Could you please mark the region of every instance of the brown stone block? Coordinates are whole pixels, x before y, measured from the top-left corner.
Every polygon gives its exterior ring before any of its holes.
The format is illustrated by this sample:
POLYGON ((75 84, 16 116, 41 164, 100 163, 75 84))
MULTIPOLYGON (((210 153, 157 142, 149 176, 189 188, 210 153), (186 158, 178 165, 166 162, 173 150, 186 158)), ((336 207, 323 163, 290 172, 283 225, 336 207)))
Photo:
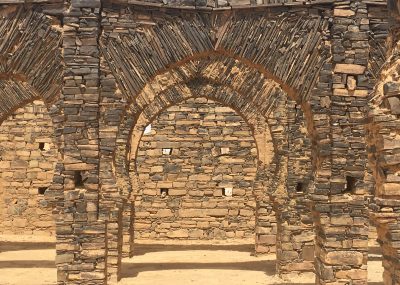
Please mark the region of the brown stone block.
POLYGON ((157 212, 156 216, 161 218, 162 217, 172 217, 174 215, 170 209, 161 209, 157 212))
POLYGON ((106 252, 105 249, 86 249, 81 251, 81 255, 84 257, 95 258, 104 257, 106 252))
POLYGON ((177 230, 168 232, 167 236, 170 238, 185 238, 189 237, 189 235, 188 230, 184 229, 181 229, 177 230))
POLYGON ((206 212, 206 214, 210 216, 221 217, 228 215, 228 209, 208 209, 204 211, 206 212))
POLYGON ((203 230, 192 230, 190 231, 189 232, 189 237, 194 238, 199 238, 199 239, 203 238, 204 232, 203 230))
POLYGON ((345 225, 352 224, 353 222, 353 218, 347 215, 344 215, 340 216, 335 216, 331 217, 331 223, 334 225, 345 225))
POLYGON ((12 223, 14 227, 23 228, 25 228, 27 225, 27 219, 23 218, 14 218, 13 223, 12 223))
POLYGON ((309 245, 307 246, 303 246, 301 254, 301 258, 308 261, 314 261, 315 257, 315 249, 314 245, 309 245))
POLYGON ((381 189, 381 193, 379 194, 390 196, 399 196, 400 194, 400 183, 384 183, 380 189, 381 189))
POLYGON ((340 279, 365 280, 367 279, 367 270, 365 269, 352 269, 350 270, 344 270, 335 272, 335 276, 340 279))
POLYGON ((344 264, 348 265, 352 265, 356 266, 364 264, 363 263, 363 253, 354 251, 335 251, 333 252, 329 252, 325 254, 324 259, 327 264, 332 265, 344 265, 344 264))
POLYGON ((179 213, 179 217, 204 217, 206 211, 204 211, 200 209, 180 209, 178 215, 179 213))
POLYGON ((185 196, 187 193, 188 192, 184 189, 169 189, 169 192, 168 192, 170 196, 185 196))
POLYGON ((92 170, 96 168, 97 167, 93 164, 81 163, 74 163, 72 164, 64 164, 64 166, 65 170, 69 171, 73 171, 92 170))
POLYGON ((245 217, 253 216, 255 215, 254 211, 244 209, 240 209, 239 215, 242 216, 247 216, 245 217))
POLYGON ((336 73, 355 74, 357 75, 364 74, 366 67, 362 65, 354 64, 341 64, 339 63, 335 65, 334 72, 336 73))
POLYGON ((258 243, 260 243, 264 245, 275 245, 276 243, 276 235, 257 235, 257 239, 258 243))
POLYGON ((289 272, 292 271, 298 271, 309 272, 313 272, 314 270, 314 266, 313 262, 308 261, 305 261, 301 262, 292 262, 287 266, 282 268, 286 268, 289 272))
POLYGON ((58 264, 70 263, 71 262, 74 260, 74 254, 72 253, 68 253, 64 254, 57 254, 56 257, 55 263, 58 264))
POLYGON ((355 12, 349 9, 343 9, 335 8, 334 11, 334 16, 339 17, 350 17, 355 15, 355 12))

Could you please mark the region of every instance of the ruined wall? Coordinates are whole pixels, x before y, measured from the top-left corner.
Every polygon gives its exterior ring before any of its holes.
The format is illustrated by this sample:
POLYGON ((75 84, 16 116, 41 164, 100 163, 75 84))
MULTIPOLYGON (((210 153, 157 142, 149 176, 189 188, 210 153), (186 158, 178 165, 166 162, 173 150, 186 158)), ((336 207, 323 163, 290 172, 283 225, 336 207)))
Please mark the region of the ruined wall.
POLYGON ((54 223, 51 211, 45 200, 44 195, 52 180, 54 168, 57 158, 57 150, 52 142, 53 129, 51 120, 47 112, 46 106, 40 101, 35 101, 17 110, 3 122, 0 128, 0 170, 1 174, 0 187, 0 234, 54 234, 54 223))
POLYGON ((139 147, 137 161, 141 193, 136 197, 135 212, 135 238, 171 238, 216 239, 254 237, 255 217, 255 199, 253 195, 253 184, 257 168, 257 149, 251 130, 244 120, 232 109, 204 98, 188 100, 163 112, 151 125, 151 132, 143 135, 139 147), (232 196, 224 192, 224 188, 233 188, 232 196), (163 195, 161 191, 169 192, 163 195))

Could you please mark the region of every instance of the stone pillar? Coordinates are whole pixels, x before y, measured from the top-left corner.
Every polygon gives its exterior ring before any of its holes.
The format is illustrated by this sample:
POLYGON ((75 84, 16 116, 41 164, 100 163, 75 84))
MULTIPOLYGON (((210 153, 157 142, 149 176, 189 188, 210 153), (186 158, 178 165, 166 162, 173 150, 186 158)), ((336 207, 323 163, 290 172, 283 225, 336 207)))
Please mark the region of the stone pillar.
MULTIPOLYGON (((121 267, 123 245, 125 238, 129 243, 129 236, 125 237, 124 233, 125 228, 124 221, 131 218, 124 212, 127 203, 126 198, 122 193, 122 187, 118 180, 118 175, 116 172, 120 170, 114 168, 114 157, 117 144, 117 134, 119 131, 119 126, 125 111, 125 104, 117 85, 116 80, 109 66, 102 53, 100 57, 101 70, 100 75, 100 99, 99 103, 100 107, 99 120, 99 145, 100 157, 99 176, 100 186, 99 213, 99 219, 107 221, 107 284, 116 284, 118 280, 121 267)), ((99 36, 100 43, 104 34, 99 36)), ((120 176, 125 171, 120 171, 120 176)))
POLYGON ((373 103, 369 127, 369 138, 370 160, 375 186, 374 200, 370 203, 372 221, 377 225, 378 242, 382 245, 384 274, 383 272, 383 280, 385 285, 400 284, 400 190, 400 182, 398 174, 400 167, 400 159, 398 153, 400 146, 400 140, 398 137, 400 121, 398 117, 399 111, 399 105, 400 83, 396 81, 398 80, 398 71, 399 47, 396 47, 392 53, 384 72, 385 76, 380 84, 376 89, 376 101, 373 103))
POLYGON ((272 187, 271 183, 267 183, 272 181, 271 176, 275 175, 272 170, 276 169, 276 163, 271 163, 266 171, 263 166, 259 166, 253 188, 256 199, 256 218, 255 235, 256 233, 255 242, 255 253, 257 254, 276 253, 276 245, 277 227, 276 214, 273 208, 273 202, 268 194, 265 193, 269 187, 272 187))
POLYGON ((314 205, 316 229, 316 262, 317 284, 349 283, 354 284, 367 284, 368 226, 368 211, 364 197, 370 191, 364 180, 366 165, 365 130, 368 96, 371 88, 366 75, 369 54, 368 35, 369 24, 367 16, 366 4, 352 0, 349 4, 335 3, 331 31, 333 55, 332 59, 333 77, 332 94, 329 99, 330 115, 330 152, 328 158, 320 162, 319 168, 316 176, 314 198, 319 201, 314 205))
POLYGON ((289 275, 297 274, 301 272, 313 272, 314 266, 314 238, 313 223, 310 209, 307 200, 307 195, 311 171, 311 146, 306 131, 304 117, 300 107, 293 100, 288 100, 287 104, 288 130, 288 158, 286 174, 285 186, 287 194, 287 198, 278 203, 280 209, 278 219, 278 230, 280 233, 277 246, 279 248, 278 257, 279 273, 282 275, 289 275))
POLYGON ((99 211, 98 207, 99 187, 99 70, 100 64, 98 43, 100 10, 101 4, 100 0, 87 1, 81 0, 65 1, 63 44, 64 73, 63 78, 62 101, 61 111, 64 116, 64 126, 61 139, 63 144, 62 149, 64 163, 61 175, 64 179, 64 205, 62 222, 57 224, 57 250, 58 284, 106 284, 106 221, 98 219, 99 211))
POLYGON ((255 252, 257 255, 261 254, 272 253, 276 253, 276 240, 277 230, 276 215, 273 209, 272 201, 267 197, 261 201, 257 201, 256 212, 256 229, 255 252))
POLYGON ((378 225, 377 229, 378 237, 378 242, 382 245, 383 265, 384 269, 383 278, 383 284, 387 285, 400 284, 400 257, 398 253, 400 252, 400 220, 399 213, 396 213, 396 210, 392 212, 385 212, 391 209, 397 209, 400 205, 400 201, 397 199, 384 199, 376 198, 376 204, 380 204, 379 210, 375 213, 373 215, 375 221, 378 225), (385 209, 380 208, 382 205, 385 209))

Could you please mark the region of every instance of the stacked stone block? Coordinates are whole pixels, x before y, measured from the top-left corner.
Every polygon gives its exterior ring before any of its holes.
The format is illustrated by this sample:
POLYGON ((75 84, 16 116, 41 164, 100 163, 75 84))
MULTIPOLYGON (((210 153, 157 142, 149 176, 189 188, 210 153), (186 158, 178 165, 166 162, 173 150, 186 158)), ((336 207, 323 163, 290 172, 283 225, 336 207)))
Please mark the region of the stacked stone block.
POLYGON ((332 202, 324 202, 317 206, 318 210, 316 248, 316 261, 317 281, 321 284, 329 284, 333 282, 347 282, 351 280, 356 284, 366 284, 367 276, 368 234, 368 209, 366 205, 365 196, 370 193, 370 188, 364 181, 367 160, 365 128, 367 109, 368 96, 371 91, 371 86, 367 76, 367 68, 369 61, 369 50, 368 39, 369 23, 367 5, 359 0, 352 2, 335 2, 333 9, 332 44, 332 93, 330 100, 330 154, 329 185, 326 193, 332 202))
MULTIPOLYGON (((385 284, 399 283, 398 241, 397 152, 397 87, 387 83, 383 92, 385 99, 384 113, 372 114, 370 158, 375 168, 366 172, 365 128, 367 105, 372 86, 383 61, 379 48, 385 35, 385 17, 380 14, 380 1, 323 1, 283 3, 279 1, 263 1, 265 5, 250 7, 243 12, 234 2, 222 13, 197 2, 195 7, 178 7, 193 4, 189 1, 179 1, 164 9, 162 3, 135 2, 124 0, 102 1, 74 0, 61 2, 57 0, 33 0, 34 6, 23 5, 36 11, 29 16, 11 6, 2 14, 1 33, 6 39, 0 48, 0 79, 2 90, 1 117, 30 99, 39 97, 52 103, 56 102, 62 84, 62 94, 58 106, 56 133, 63 159, 58 165, 52 188, 57 191, 57 254, 59 284, 102 284, 116 282, 121 255, 122 225, 128 221, 122 217, 133 209, 125 206, 133 202, 124 200, 129 189, 137 190, 138 184, 126 182, 126 171, 131 168, 128 158, 117 157, 118 169, 113 168, 112 159, 116 132, 121 131, 129 139, 130 130, 117 130, 121 113, 132 114, 131 125, 136 125, 141 111, 147 115, 164 104, 162 100, 152 101, 154 95, 164 91, 160 85, 145 85, 163 72, 170 74, 163 79, 178 82, 165 93, 167 98, 181 98, 178 91, 186 90, 195 81, 209 81, 234 90, 235 97, 223 95, 251 117, 259 111, 265 117, 275 105, 274 88, 281 88, 301 106, 312 143, 312 180, 307 191, 311 195, 316 233, 315 268, 318 284, 365 284, 368 228, 368 201, 372 188, 372 174, 375 178, 377 198, 370 204, 379 227, 378 234, 384 248, 385 284), (63 30, 63 64, 60 59, 60 30, 63 30), (46 13, 57 15, 62 21, 62 26, 55 18, 51 19, 46 13), (124 99, 129 107, 124 109, 124 99)), ((282 148, 279 139, 275 144, 278 156, 273 163, 279 171, 266 170, 266 173, 277 173, 271 202, 278 211, 279 252, 287 256, 284 261, 278 253, 278 268, 290 263, 292 256, 302 256, 309 241, 309 235, 301 240, 302 225, 296 229, 295 225, 305 222, 301 210, 307 197, 291 193, 301 174, 290 175, 290 139, 282 148)), ((390 7, 397 9, 397 4, 389 0, 390 7)), ((386 80, 397 82, 397 75, 386 80)), ((128 144, 131 139, 117 142, 128 144)), ((397 62, 391 62, 395 71, 397 62)))
POLYGON ((151 125, 151 133, 146 133, 142 136, 137 155, 137 171, 139 175, 140 187, 139 193, 135 193, 135 239, 233 239, 254 238, 255 216, 255 199, 253 191, 253 185, 257 168, 257 149, 251 130, 244 120, 232 109, 204 98, 195 98, 163 111, 151 125), (225 189, 232 189, 232 194, 224 193, 225 189), (168 191, 163 195, 162 191, 168 191))
POLYGON ((45 194, 52 182, 54 170, 58 157, 58 151, 53 143, 54 129, 46 107, 42 101, 35 101, 18 109, 3 122, 0 127, 0 169, 1 173, 0 184, 0 234, 22 234, 55 235, 55 224, 51 209, 45 198, 45 194))
POLYGON ((64 187, 64 204, 60 211, 61 218, 57 227, 57 255, 56 264, 59 269, 58 284, 104 284, 107 279, 107 271, 113 272, 113 259, 106 259, 108 247, 106 236, 107 232, 105 218, 108 218, 107 209, 99 210, 99 93, 100 59, 98 43, 98 38, 100 31, 100 15, 101 1, 72 0, 64 1, 66 6, 63 21, 63 49, 64 67, 62 97, 62 102, 59 102, 64 121, 61 135, 63 162, 61 174, 64 187))

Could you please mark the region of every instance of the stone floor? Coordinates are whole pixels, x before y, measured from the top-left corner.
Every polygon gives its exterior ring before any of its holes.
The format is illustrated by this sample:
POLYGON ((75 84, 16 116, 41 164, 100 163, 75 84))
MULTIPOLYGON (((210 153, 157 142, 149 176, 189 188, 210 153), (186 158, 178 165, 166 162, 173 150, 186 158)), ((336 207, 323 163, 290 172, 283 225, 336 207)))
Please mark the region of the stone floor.
MULTIPOLYGON (((119 284, 124 285, 151 285, 155 284, 172 285, 201 285, 205 284, 212 285, 228 284, 232 285, 283 284, 313 284, 314 278, 313 273, 294 277, 289 280, 281 280, 274 275, 275 265, 274 255, 268 255, 260 257, 254 257, 251 253, 253 246, 249 244, 220 244, 216 245, 198 244, 186 244, 182 245, 172 244, 163 245, 157 244, 137 244, 134 258, 123 259, 122 279, 119 284)), ((54 241, 48 238, 38 239, 4 238, 0 237, 0 285, 42 285, 55 284, 56 278, 56 270, 54 265, 55 249, 54 241)), ((369 284, 382 284, 382 273, 381 258, 378 248, 373 248, 370 255, 369 268, 369 284)))

